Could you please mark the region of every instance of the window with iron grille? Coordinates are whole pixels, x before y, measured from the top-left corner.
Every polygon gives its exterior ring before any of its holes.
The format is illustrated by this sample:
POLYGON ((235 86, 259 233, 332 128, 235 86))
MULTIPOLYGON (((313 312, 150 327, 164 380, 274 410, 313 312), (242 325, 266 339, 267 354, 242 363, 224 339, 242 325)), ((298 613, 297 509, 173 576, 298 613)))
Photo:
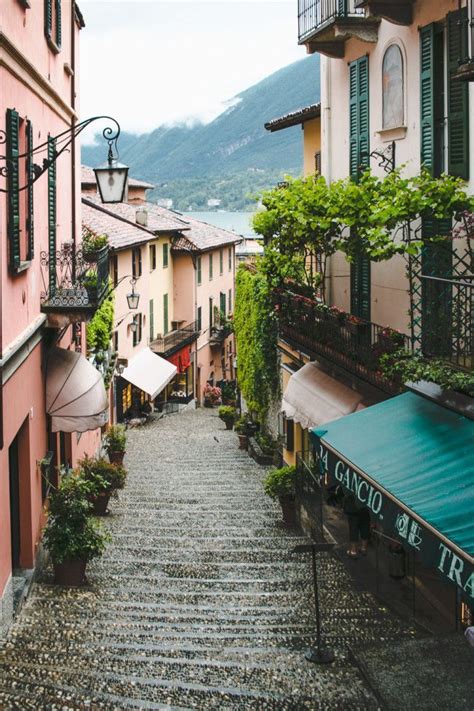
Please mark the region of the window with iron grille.
POLYGON ((219 253, 219 257, 220 273, 222 276, 223 272, 223 249, 220 249, 219 253))
POLYGON ((318 175, 322 174, 321 173, 321 151, 317 151, 315 154, 315 170, 318 175))
POLYGON ((213 276, 213 255, 211 252, 209 255, 209 280, 212 280, 213 276))
POLYGON ((231 271, 232 269, 232 250, 231 246, 228 250, 228 270, 231 271))
POLYGON ((110 262, 111 271, 112 275, 113 286, 116 287, 118 283, 118 257, 115 253, 115 255, 112 255, 110 262))
POLYGON ((168 267, 169 259, 169 247, 168 243, 164 243, 163 246, 163 268, 167 268, 168 267))

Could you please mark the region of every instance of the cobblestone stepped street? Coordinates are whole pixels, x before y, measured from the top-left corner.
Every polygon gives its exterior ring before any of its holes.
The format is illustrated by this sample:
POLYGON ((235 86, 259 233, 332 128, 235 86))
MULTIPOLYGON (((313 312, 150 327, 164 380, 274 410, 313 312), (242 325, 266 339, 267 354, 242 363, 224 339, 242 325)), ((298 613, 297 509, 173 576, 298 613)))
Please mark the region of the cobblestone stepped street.
POLYGON ((60 590, 51 585, 49 570, 36 585, 0 651, 0 709, 295 709, 376 709, 378 705, 349 656, 346 646, 410 636, 413 631, 376 603, 369 593, 356 592, 342 563, 326 553, 320 559, 322 599, 328 643, 336 649, 337 662, 325 668, 311 666, 303 659, 304 650, 314 642, 311 573, 308 557, 292 555, 291 548, 304 540, 280 527, 280 508, 264 496, 261 483, 265 470, 238 449, 236 434, 225 430, 215 411, 199 410, 170 416, 143 428, 130 431, 126 464, 130 471, 127 487, 112 504, 106 523, 114 537, 104 557, 89 566, 89 587, 79 590, 60 590))

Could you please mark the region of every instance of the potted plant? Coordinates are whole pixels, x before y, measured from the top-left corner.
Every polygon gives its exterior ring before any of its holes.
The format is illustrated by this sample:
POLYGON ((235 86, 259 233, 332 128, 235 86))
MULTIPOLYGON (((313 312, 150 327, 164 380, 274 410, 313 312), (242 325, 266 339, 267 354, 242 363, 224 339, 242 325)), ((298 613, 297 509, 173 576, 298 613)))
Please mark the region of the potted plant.
POLYGON ((219 407, 218 415, 220 419, 224 421, 227 430, 232 430, 236 417, 236 411, 235 407, 224 405, 219 407))
POLYGON ((222 399, 223 405, 227 405, 235 407, 236 401, 236 392, 235 385, 230 382, 224 382, 221 389, 222 393, 222 399))
POLYGON ((92 263, 97 261, 100 252, 108 243, 108 239, 106 235, 99 235, 87 229, 83 231, 82 250, 82 254, 84 261, 92 263))
POLYGON ((99 523, 90 516, 92 505, 88 499, 89 484, 75 471, 63 477, 58 487, 50 494, 48 518, 43 537, 44 543, 52 558, 55 583, 64 586, 79 586, 85 584, 85 572, 88 561, 101 555, 109 538, 109 534, 103 530, 99 523))
POLYGON ((273 499, 278 499, 282 509, 283 522, 286 527, 290 528, 296 526, 296 511, 295 486, 297 471, 296 466, 285 466, 283 467, 274 469, 269 472, 264 480, 264 487, 265 493, 273 499))
POLYGON ((83 285, 87 292, 89 302, 97 301, 97 286, 98 280, 96 272, 92 270, 88 270, 85 275, 83 279, 83 285))
POLYGON ((86 457, 79 461, 81 476, 89 485, 89 491, 88 498, 93 506, 93 513, 96 515, 105 515, 110 498, 117 490, 124 488, 127 474, 126 470, 123 466, 109 462, 103 458, 92 458, 86 457))
POLYGON ((211 384, 207 383, 203 390, 204 402, 204 407, 215 407, 221 403, 221 389, 216 386, 212 386, 211 384))
POLYGON ((104 444, 111 463, 122 465, 125 453, 126 453, 126 433, 125 426, 121 425, 111 425, 107 431, 104 440, 104 444))

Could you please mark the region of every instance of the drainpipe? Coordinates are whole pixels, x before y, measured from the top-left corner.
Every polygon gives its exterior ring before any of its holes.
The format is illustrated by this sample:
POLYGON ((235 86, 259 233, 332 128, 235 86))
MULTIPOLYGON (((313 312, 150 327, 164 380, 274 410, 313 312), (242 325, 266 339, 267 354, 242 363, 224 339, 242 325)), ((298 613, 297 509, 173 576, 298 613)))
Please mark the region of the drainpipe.
MULTIPOLYGON (((73 115, 71 121, 71 126, 73 133, 76 125, 75 109, 76 105, 76 78, 75 74, 76 70, 75 55, 75 27, 76 23, 75 18, 75 1, 71 2, 71 67, 72 71, 71 76, 71 107, 73 111, 73 115)), ((75 256, 76 248, 76 237, 77 239, 76 229, 76 139, 71 142, 71 178, 72 206, 71 210, 72 226, 73 253, 75 256)), ((75 278, 75 258, 73 264, 73 278, 75 278)))
MULTIPOLYGON (((329 58, 323 57, 321 64, 321 71, 323 74, 324 84, 324 108, 322 116, 321 147, 323 174, 329 184, 332 179, 332 165, 331 160, 332 152, 331 139, 332 135, 331 116, 331 75, 332 63, 329 58)), ((326 267, 326 298, 328 303, 333 303, 332 299, 333 295, 332 292, 331 267, 332 257, 328 257, 326 267)))

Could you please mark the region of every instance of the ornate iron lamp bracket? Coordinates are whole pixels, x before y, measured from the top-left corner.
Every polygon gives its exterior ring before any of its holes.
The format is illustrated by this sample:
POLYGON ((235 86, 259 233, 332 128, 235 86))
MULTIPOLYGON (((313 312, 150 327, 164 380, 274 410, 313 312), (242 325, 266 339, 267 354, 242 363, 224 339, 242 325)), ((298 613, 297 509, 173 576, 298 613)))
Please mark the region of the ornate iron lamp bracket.
MULTIPOLYGON (((41 164, 33 163, 33 176, 23 185, 19 187, 19 191, 23 191, 37 181, 80 134, 92 123, 98 120, 107 120, 113 122, 114 126, 106 126, 101 133, 108 144, 108 157, 109 161, 117 160, 118 156, 117 144, 121 129, 117 119, 106 115, 89 118, 69 128, 35 147, 32 151, 23 153, 16 157, 14 161, 28 158, 32 161, 36 158, 39 162, 41 153, 47 152, 52 139, 54 143, 54 154, 52 160, 43 157, 41 164)), ((10 159, 7 155, 0 155, 0 162, 5 164, 0 166, 0 176, 6 179, 8 175, 10 159)), ((7 134, 4 130, 0 130, 0 146, 7 143, 7 134)), ((6 193, 9 189, 0 187, 0 192, 6 193)))

